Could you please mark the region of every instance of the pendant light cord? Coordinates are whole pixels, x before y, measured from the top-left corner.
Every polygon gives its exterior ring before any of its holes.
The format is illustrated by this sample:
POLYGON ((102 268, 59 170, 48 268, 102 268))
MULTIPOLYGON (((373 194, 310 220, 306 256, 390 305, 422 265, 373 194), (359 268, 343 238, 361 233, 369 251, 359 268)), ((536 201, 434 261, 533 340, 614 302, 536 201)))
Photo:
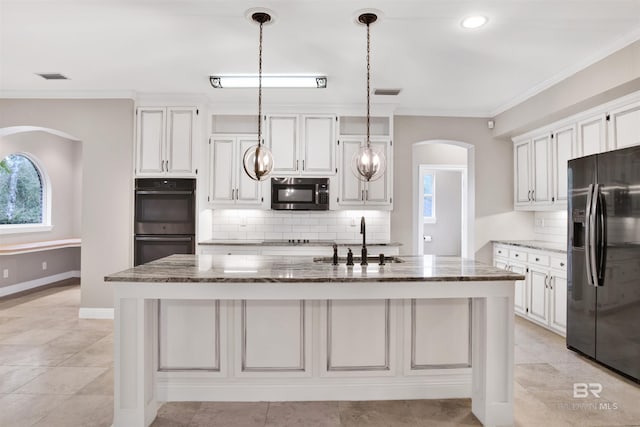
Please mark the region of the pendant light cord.
POLYGON ((366 55, 367 63, 367 124, 366 122, 367 128, 367 147, 370 147, 370 23, 367 23, 367 57, 366 55))
POLYGON ((263 22, 260 22, 259 31, 259 64, 258 95, 258 145, 260 148, 262 136, 261 132, 262 114, 262 61, 263 39, 263 22))

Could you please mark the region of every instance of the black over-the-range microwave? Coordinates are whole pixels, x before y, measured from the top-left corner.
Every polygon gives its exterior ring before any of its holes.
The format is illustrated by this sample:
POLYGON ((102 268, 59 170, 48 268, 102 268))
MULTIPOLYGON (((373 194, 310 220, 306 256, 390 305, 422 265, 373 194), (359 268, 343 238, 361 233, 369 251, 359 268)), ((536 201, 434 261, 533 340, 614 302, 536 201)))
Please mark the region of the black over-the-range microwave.
POLYGON ((271 209, 276 210, 329 210, 329 178, 271 178, 271 209))

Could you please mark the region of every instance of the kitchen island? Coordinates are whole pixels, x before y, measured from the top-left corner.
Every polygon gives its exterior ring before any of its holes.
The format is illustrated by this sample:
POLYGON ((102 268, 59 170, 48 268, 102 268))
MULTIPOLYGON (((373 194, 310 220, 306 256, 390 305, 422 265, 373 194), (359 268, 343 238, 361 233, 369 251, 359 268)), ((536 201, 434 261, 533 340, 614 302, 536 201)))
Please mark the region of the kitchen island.
POLYGON ((114 290, 115 324, 114 426, 147 426, 153 421, 161 401, 247 401, 412 399, 472 397, 472 411, 484 425, 509 425, 513 423, 513 308, 514 282, 524 277, 470 260, 449 257, 407 256, 386 260, 386 265, 331 265, 328 259, 301 257, 175 255, 105 277, 114 290))

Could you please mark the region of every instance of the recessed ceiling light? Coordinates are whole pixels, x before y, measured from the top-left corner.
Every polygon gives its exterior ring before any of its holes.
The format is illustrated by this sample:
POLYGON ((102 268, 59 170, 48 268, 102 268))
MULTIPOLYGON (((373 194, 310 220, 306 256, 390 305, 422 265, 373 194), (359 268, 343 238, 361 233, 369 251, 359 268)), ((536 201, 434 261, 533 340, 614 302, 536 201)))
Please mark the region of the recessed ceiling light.
POLYGON ((478 15, 479 16, 471 16, 467 17, 462 20, 461 25, 464 28, 469 29, 473 29, 478 28, 486 24, 488 20, 488 18, 487 17, 478 15))

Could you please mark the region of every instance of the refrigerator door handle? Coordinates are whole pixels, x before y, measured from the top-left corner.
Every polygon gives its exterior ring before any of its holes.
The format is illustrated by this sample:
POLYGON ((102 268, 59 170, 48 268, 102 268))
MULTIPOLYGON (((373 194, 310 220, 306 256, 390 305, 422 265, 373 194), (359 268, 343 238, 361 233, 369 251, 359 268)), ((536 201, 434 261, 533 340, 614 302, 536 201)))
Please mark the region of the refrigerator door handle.
POLYGON ((596 217, 599 194, 599 184, 595 184, 591 199, 590 216, 589 229, 590 227, 589 244, 590 267, 592 276, 591 282, 594 287, 599 285, 597 266, 597 236, 596 225, 597 215, 596 217))
POLYGON ((598 242, 598 253, 599 261, 597 265, 597 270, 595 276, 597 286, 604 286, 604 280, 606 256, 606 215, 605 211, 606 205, 604 202, 604 198, 599 187, 595 195, 597 199, 596 206, 596 212, 598 212, 600 238, 598 242))
POLYGON ((592 216, 591 211, 592 200, 593 190, 594 184, 589 184, 586 204, 585 209, 585 242, 584 246, 585 258, 585 263, 587 279, 589 285, 594 286, 591 261, 591 256, 590 258, 591 250, 590 248, 591 244, 591 238, 592 234, 591 221, 592 216))

